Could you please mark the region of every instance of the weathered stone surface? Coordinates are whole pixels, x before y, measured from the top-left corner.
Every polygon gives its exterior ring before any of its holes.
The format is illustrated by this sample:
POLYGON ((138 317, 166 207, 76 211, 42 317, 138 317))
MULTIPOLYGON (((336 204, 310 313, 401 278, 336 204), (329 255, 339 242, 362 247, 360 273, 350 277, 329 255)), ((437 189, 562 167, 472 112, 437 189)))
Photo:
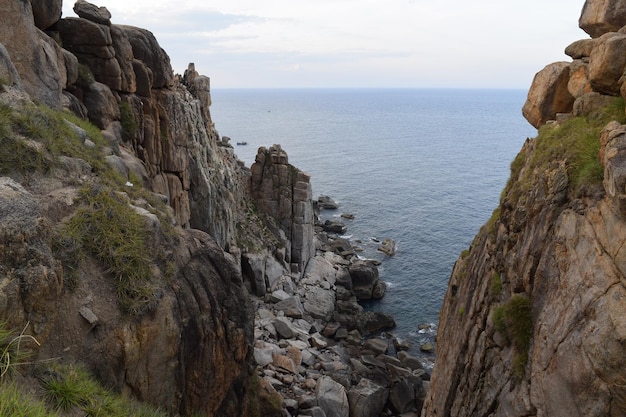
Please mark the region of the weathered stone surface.
POLYGON ((295 266, 298 271, 303 271, 308 261, 315 253, 313 242, 314 231, 313 227, 314 219, 309 176, 288 164, 288 158, 286 152, 277 144, 268 149, 264 147, 259 148, 255 162, 251 168, 250 186, 252 195, 255 200, 260 211, 276 219, 279 224, 279 230, 273 230, 275 235, 280 236, 282 232, 288 240, 283 242, 287 245, 286 261, 295 266))
POLYGON ((67 78, 62 49, 57 43, 35 27, 33 12, 30 1, 5 1, 0 4, 0 14, 4 22, 11 22, 11 24, 0 24, 0 42, 7 50, 13 64, 21 78, 24 88, 31 97, 58 109, 61 104, 61 91, 65 87, 67 78))
POLYGON ((623 51, 626 47, 626 35, 615 33, 608 33, 598 38, 591 53, 589 60, 588 75, 591 84, 594 90, 600 93, 619 96, 623 73, 626 66, 626 56, 623 51))
POLYGON ((376 417, 380 416, 386 404, 389 393, 385 388, 378 385, 370 380, 363 378, 359 382, 355 387, 351 388, 348 394, 348 398, 350 406, 350 417, 376 417))
POLYGON ((317 380, 316 395, 319 406, 324 412, 327 417, 349 417, 349 404, 346 392, 344 387, 329 377, 323 376, 317 380))
MULTIPOLYGON (((626 409, 623 393, 623 377, 618 375, 626 364, 626 349, 621 341, 626 328, 626 291, 623 280, 626 269, 626 251, 623 246, 626 230, 624 204, 625 127, 614 121, 603 130, 600 139, 604 168, 606 196, 601 193, 579 205, 576 201, 558 196, 566 182, 559 160, 546 172, 535 173, 530 181, 533 185, 529 194, 522 200, 502 204, 494 235, 478 234, 469 255, 460 259, 455 266, 440 316, 437 338, 437 362, 431 378, 431 387, 424 406, 423 415, 464 415, 468 409, 476 416, 504 415, 509 416, 546 415, 558 417, 623 414, 626 409), (496 329, 493 316, 500 305, 509 303, 513 296, 522 293, 531 303, 530 315, 517 317, 530 327, 530 342, 524 349, 507 344, 496 329), (502 281, 502 290, 494 295, 490 278, 497 272, 502 281), (458 314, 462 306, 471 308, 471 313, 458 314), (542 185, 540 179, 551 178, 542 185)), ((532 139, 522 148, 532 159, 535 145, 532 139)))
POLYGON ((569 64, 565 62, 558 62, 549 65, 535 75, 526 100, 522 110, 523 115, 530 124, 537 128, 549 120, 554 120, 557 113, 571 113, 574 100, 568 89, 569 73, 569 64))
POLYGON ((588 58, 591 54, 591 52, 595 44, 595 41, 591 39, 583 39, 574 42, 565 48, 565 54, 569 56, 575 60, 577 59, 588 58))
POLYGON ((8 52, 4 46, 0 42, 0 77, 4 83, 18 88, 23 88, 21 80, 19 75, 15 67, 12 62, 8 52))
POLYGON ((104 84, 97 82, 92 82, 84 92, 83 102, 88 111, 90 121, 101 129, 105 129, 114 121, 120 119, 120 111, 117 101, 110 88, 104 84))
POLYGON ((377 338, 373 338, 366 341, 363 346, 364 349, 369 350, 373 352, 377 355, 386 354, 389 347, 389 343, 383 339, 377 338))
POLYGON ((171 87, 174 82, 174 76, 167 53, 161 48, 153 34, 148 30, 126 25, 117 25, 125 34, 132 46, 133 56, 144 63, 146 67, 150 69, 153 79, 152 88, 160 88, 171 87))
POLYGON ((45 30, 57 22, 61 18, 62 8, 62 0, 30 0, 34 19, 35 26, 41 30, 45 30))
POLYGON ((593 38, 597 38, 608 32, 616 32, 626 24, 626 3, 621 0, 586 0, 583 7, 579 22, 579 27, 587 33, 593 38))

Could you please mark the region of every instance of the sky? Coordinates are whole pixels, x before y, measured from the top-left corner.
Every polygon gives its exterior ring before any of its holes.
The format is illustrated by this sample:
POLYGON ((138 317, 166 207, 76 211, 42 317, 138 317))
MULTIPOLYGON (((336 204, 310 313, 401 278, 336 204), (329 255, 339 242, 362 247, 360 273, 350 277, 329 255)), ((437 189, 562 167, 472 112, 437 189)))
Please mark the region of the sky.
MULTIPOLYGON (((562 52, 572 42, 589 36, 577 27, 584 0, 238 0, 105 0, 94 4, 107 7, 112 15, 112 23, 136 26, 150 30, 170 57, 175 73, 182 73, 192 61, 198 72, 211 78, 211 88, 529 88, 535 73, 551 62, 572 60, 562 52)), ((63 17, 75 16, 72 1, 64 1, 63 17)))

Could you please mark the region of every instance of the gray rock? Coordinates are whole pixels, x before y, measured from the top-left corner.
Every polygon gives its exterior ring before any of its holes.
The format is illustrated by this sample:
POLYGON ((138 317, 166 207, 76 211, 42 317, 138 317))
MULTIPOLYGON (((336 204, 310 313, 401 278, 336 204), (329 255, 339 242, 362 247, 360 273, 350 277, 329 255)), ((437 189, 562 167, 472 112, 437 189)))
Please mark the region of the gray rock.
POLYGON ((77 0, 73 8, 74 12, 80 17, 93 22, 100 24, 107 25, 107 26, 111 25, 111 15, 106 7, 99 7, 88 2, 84 0, 77 0))
POLYGON ((319 406, 324 412, 327 417, 349 417, 349 405, 347 395, 344 386, 336 382, 331 377, 323 376, 318 379, 316 389, 316 395, 319 406))
POLYGON ((325 195, 320 195, 317 200, 317 204, 320 209, 336 209, 338 208, 338 204, 330 197, 325 195))
POLYGON ((296 296, 291 296, 286 299, 275 304, 274 307, 276 310, 284 312, 286 316, 294 318, 302 318, 304 314, 304 309, 298 295, 294 295, 296 296))
POLYGON ((374 288, 379 279, 378 268, 370 262, 365 260, 358 260, 348 267, 352 284, 352 290, 358 299, 363 300, 368 300, 372 298, 374 288))
POLYGON ((274 350, 270 345, 266 345, 262 347, 254 347, 254 355, 255 361, 260 367, 264 367, 269 364, 273 362, 273 356, 274 350))
POLYGON ((389 394, 389 406, 392 411, 397 414, 403 414, 411 411, 415 409, 415 390, 411 383, 406 378, 392 387, 389 394))
POLYGON ((296 333, 293 328, 291 322, 288 318, 284 317, 278 317, 273 323, 274 326, 277 332, 279 337, 286 339, 290 339, 295 337, 296 333))
POLYGON ((277 290, 273 292, 272 292, 270 297, 270 301, 273 303, 277 303, 281 301, 283 301, 289 298, 290 296, 291 295, 282 290, 277 290))
POLYGON ((48 28, 58 21, 61 17, 62 11, 62 0, 30 0, 32 8, 35 26, 43 31, 48 28))
POLYGON ((400 361, 402 365, 412 370, 423 369, 423 366, 420 360, 416 357, 405 351, 400 351, 402 352, 398 352, 397 356, 400 361))
POLYGON ((350 415, 353 417, 379 417, 383 410, 387 401, 389 394, 387 389, 376 384, 370 380, 364 378, 359 381, 358 385, 351 388, 348 394, 348 398, 350 407, 350 415))
POLYGON ((369 339, 364 343, 363 348, 371 351, 378 355, 382 354, 386 354, 389 347, 389 343, 383 339, 377 338, 372 338, 374 339, 369 339))
POLYGON ((321 319, 326 321, 330 319, 335 309, 335 292, 330 289, 326 290, 320 287, 309 287, 306 294, 303 307, 305 312, 309 314, 314 318, 321 319))
POLYGON ((327 415, 322 408, 318 406, 311 407, 313 408, 303 410, 299 415, 299 416, 306 417, 327 417, 327 415))

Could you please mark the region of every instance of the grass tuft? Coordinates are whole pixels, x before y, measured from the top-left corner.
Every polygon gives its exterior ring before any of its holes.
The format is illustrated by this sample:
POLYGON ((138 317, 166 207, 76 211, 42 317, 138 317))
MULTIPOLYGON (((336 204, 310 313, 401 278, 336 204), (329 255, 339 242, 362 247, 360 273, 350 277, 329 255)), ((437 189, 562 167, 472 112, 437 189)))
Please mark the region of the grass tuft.
POLYGON ((28 347, 34 345, 39 346, 39 342, 32 336, 26 334, 27 324, 21 332, 17 333, 8 329, 7 323, 0 323, 0 380, 13 376, 18 367, 28 364, 27 360, 31 356, 32 352, 28 347))
POLYGON ((520 198, 528 193, 537 182, 542 175, 550 170, 554 163, 565 162, 567 173, 568 187, 567 192, 570 199, 577 198, 585 195, 594 187, 602 183, 603 175, 603 168, 599 157, 600 143, 599 139, 601 131, 609 121, 615 120, 621 123, 626 123, 625 102, 622 97, 614 99, 611 104, 588 116, 572 118, 559 125, 545 125, 540 128, 537 136, 534 140, 534 148, 529 154, 525 146, 511 164, 511 174, 506 187, 501 197, 502 201, 506 198, 512 206, 516 206, 520 198))

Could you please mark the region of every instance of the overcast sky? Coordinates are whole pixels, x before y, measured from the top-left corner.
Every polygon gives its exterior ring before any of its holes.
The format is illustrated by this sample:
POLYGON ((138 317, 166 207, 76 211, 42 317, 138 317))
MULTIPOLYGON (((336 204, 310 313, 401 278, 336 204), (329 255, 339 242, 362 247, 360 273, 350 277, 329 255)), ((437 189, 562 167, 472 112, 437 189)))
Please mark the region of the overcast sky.
MULTIPOLYGON (((411 87, 528 88, 535 73, 549 63, 571 59, 562 52, 573 41, 589 37, 577 26, 584 0, 243 0, 105 0, 94 4, 108 7, 113 23, 137 26, 152 31, 171 59, 175 72, 182 73, 191 61, 199 72, 210 77, 212 88, 255 87, 411 87)), ((63 17, 76 16, 72 10, 73 2, 65 0, 63 17)))

